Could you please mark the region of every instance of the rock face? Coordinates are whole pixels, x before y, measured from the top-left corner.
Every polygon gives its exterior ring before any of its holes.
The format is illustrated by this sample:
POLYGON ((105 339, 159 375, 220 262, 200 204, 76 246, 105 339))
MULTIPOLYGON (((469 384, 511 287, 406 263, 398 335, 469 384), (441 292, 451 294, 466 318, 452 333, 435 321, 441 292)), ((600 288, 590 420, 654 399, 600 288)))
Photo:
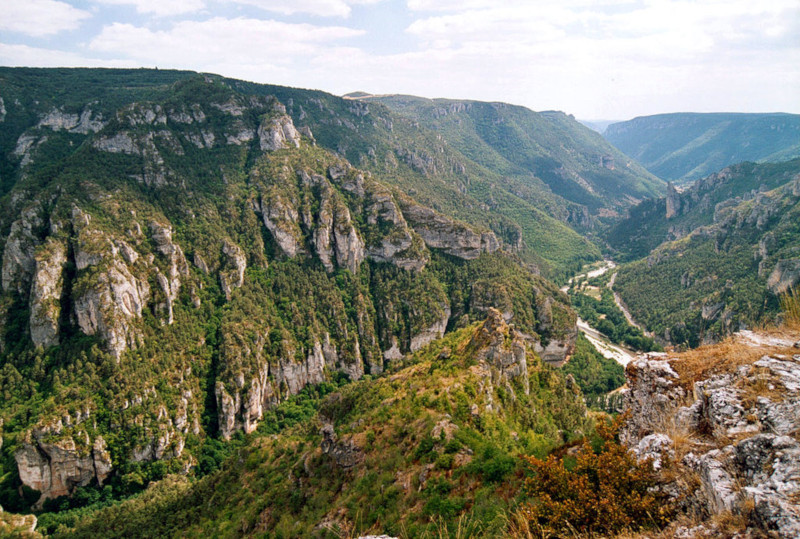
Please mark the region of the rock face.
POLYGON ((443 313, 442 317, 429 327, 425 328, 418 333, 412 336, 410 343, 410 351, 414 352, 420 349, 435 340, 441 338, 444 334, 451 312, 449 306, 445 304, 442 307, 443 313))
POLYGON ((73 113, 66 113, 57 109, 53 109, 40 120, 39 127, 45 126, 55 131, 62 130, 66 130, 75 133, 85 134, 97 132, 103 128, 104 124, 101 119, 97 118, 92 119, 93 113, 90 108, 85 108, 80 115, 73 113))
POLYGON ((71 435, 65 435, 62 423, 59 419, 55 424, 33 429, 28 435, 14 455, 22 483, 42 493, 38 506, 46 499, 71 494, 75 487, 88 485, 94 481, 101 485, 105 482, 112 470, 112 463, 103 438, 99 435, 91 443, 85 431, 71 435), (80 443, 76 443, 75 438, 82 439, 80 443))
MULTIPOLYGON (((36 516, 31 514, 21 515, 9 513, 5 512, 0 506, 0 535, 10 537, 22 537, 39 538, 43 536, 35 532, 38 521, 36 516)), ((2 121, 2 115, 0 115, 0 121, 2 121)))
POLYGON ((390 263, 408 271, 420 271, 430 258, 424 246, 440 249, 447 254, 464 259, 475 259, 483 252, 492 253, 501 247, 493 232, 477 232, 467 225, 439 214, 406 198, 400 200, 388 189, 347 164, 337 164, 329 167, 327 177, 302 169, 296 170, 296 179, 291 178, 285 170, 263 188, 256 208, 280 250, 290 258, 315 254, 329 272, 339 266, 356 272, 364 259, 390 263))
POLYGON ((323 437, 321 448, 323 453, 330 456, 335 461, 336 465, 346 471, 351 469, 358 465, 363 459, 363 453, 359 447, 350 439, 346 439, 340 440, 336 435, 333 424, 329 423, 325 423, 320 431, 323 437))
POLYGON ((520 378, 526 395, 529 391, 529 386, 526 347, 526 343, 522 336, 508 325, 504 319, 502 313, 496 309, 490 307, 486 321, 478 329, 472 339, 469 346, 477 350, 476 359, 486 362, 495 374, 491 377, 504 381, 507 385, 512 379, 520 378))
POLYGON ((681 209, 681 200, 680 195, 671 182, 667 182, 666 209, 666 219, 670 219, 678 214, 681 209))
POLYGON ((58 328, 61 311, 61 299, 63 284, 62 272, 67 261, 67 246, 62 242, 50 239, 36 255, 36 264, 30 296, 30 318, 29 325, 31 338, 35 346, 48 347, 58 343, 58 328))
MULTIPOLYGON (((172 229, 169 225, 165 225, 157 222, 151 222, 150 227, 152 240, 158 252, 165 258, 167 268, 166 275, 156 268, 156 277, 166 301, 157 307, 167 313, 167 324, 173 324, 173 304, 177 299, 181 286, 181 277, 185 278, 189 276, 188 264, 181 248, 172 241, 172 229)), ((121 249, 123 258, 130 264, 135 263, 139 255, 130 247, 123 243, 121 249)))
POLYGON ((258 360, 259 368, 251 380, 246 380, 244 373, 238 374, 230 385, 218 380, 215 387, 221 436, 228 440, 236 430, 243 430, 247 433, 254 431, 266 410, 292 395, 296 394, 307 385, 320 383, 325 380, 326 359, 321 345, 317 342, 304 361, 298 363, 292 358, 280 358, 276 361, 269 361, 264 357, 263 340, 259 343, 263 348, 251 351, 258 360))
MULTIPOLYGON (((87 272, 83 282, 85 286, 74 299, 74 313, 80 328, 86 335, 98 335, 103 339, 112 355, 119 358, 125 350, 138 344, 138 335, 134 321, 142 316, 142 310, 149 298, 150 292, 149 284, 136 278, 125 263, 115 258, 110 261, 110 266, 104 271, 99 270, 87 272)), ((78 270, 90 267, 79 265, 78 270)))
POLYGON ((626 377, 628 381, 628 390, 626 394, 626 409, 631 410, 631 416, 620 432, 620 439, 628 446, 637 445, 642 438, 655 432, 666 419, 672 415, 677 407, 683 404, 686 394, 684 390, 677 382, 679 376, 667 360, 666 355, 661 353, 649 353, 637 358, 626 366, 626 377))
POLYGON ((773 271, 769 276, 767 282, 767 286, 773 293, 778 294, 784 293, 791 287, 800 282, 800 258, 795 259, 779 260, 773 271))
POLYGON ((285 111, 282 115, 265 120, 259 127, 257 132, 259 140, 260 148, 267 151, 273 151, 285 148, 290 146, 299 147, 300 143, 300 134, 296 129, 290 117, 286 115, 285 111))
MULTIPOLYGON (((795 501, 800 494, 800 444, 795 436, 800 429, 800 355, 776 354, 765 339, 758 341, 748 337, 739 340, 748 346, 764 348, 765 355, 750 364, 717 367, 709 374, 697 374, 697 367, 681 365, 682 359, 653 354, 643 356, 630 363, 626 370, 628 388, 625 398, 629 417, 619 437, 641 458, 651 458, 661 467, 672 467, 666 485, 683 507, 698 514, 744 513, 755 528, 747 533, 776 533, 781 537, 796 537, 800 535, 800 512, 795 501), (699 489, 676 478, 695 476, 699 479, 699 489), (694 386, 690 396, 684 389, 687 385, 694 386)), ((709 530, 704 525, 692 532, 699 536, 709 530)))
POLYGON ((446 253, 467 260, 476 258, 485 252, 491 253, 499 249, 499 242, 493 232, 477 233, 467 226, 437 213, 433 210, 406 200, 403 203, 403 214, 412 227, 421 237, 428 247, 440 249, 446 253))
POLYGON ((14 289, 23 294, 26 292, 35 268, 35 249, 39 242, 40 232, 44 224, 41 214, 41 209, 39 205, 33 205, 22 211, 19 219, 13 222, 4 248, 2 270, 2 287, 4 292, 14 289))
POLYGON ((222 252, 226 261, 226 266, 220 273, 220 280, 221 286, 227 300, 230 301, 233 289, 241 287, 244 283, 244 275, 246 268, 246 258, 243 251, 239 246, 228 240, 225 240, 222 247, 222 252))

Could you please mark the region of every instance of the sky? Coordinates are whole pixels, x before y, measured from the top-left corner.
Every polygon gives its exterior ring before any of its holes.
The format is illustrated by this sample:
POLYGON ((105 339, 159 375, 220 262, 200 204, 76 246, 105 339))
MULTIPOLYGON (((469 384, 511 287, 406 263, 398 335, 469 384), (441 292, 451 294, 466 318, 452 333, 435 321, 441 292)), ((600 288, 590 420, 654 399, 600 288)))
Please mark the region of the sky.
POLYGON ((0 0, 0 66, 158 67, 196 70, 259 82, 318 89, 339 95, 358 90, 377 94, 400 93, 422 96, 509 102, 538 110, 561 110, 586 120, 625 120, 636 116, 670 112, 800 112, 800 0, 171 0, 0 0))

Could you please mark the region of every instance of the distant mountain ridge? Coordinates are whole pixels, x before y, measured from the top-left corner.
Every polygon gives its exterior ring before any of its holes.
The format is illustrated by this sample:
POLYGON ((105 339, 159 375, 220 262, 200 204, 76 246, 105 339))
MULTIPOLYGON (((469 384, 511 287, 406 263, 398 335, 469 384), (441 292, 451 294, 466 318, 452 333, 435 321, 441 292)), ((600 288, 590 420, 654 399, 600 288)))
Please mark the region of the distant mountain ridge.
POLYGON ((614 286, 635 318, 665 341, 694 347, 704 342, 712 342, 734 331, 774 318, 778 311, 778 297, 800 281, 800 158, 784 163, 744 163, 728 167, 698 182, 680 194, 672 189, 665 199, 647 201, 631 210, 631 216, 610 230, 607 240, 620 254, 638 260, 620 267, 614 286))
POLYGON ((732 164, 746 161, 763 162, 781 162, 800 156, 800 115, 783 113, 672 113, 638 117, 628 121, 610 124, 604 133, 604 137, 623 152, 637 160, 648 170, 660 178, 680 184, 684 184, 706 176, 732 164))
POLYGON ((485 102, 468 100, 430 99, 405 95, 380 95, 364 96, 358 93, 349 97, 368 103, 378 102, 436 132, 452 147, 479 164, 503 174, 504 187, 524 198, 570 214, 567 221, 578 227, 590 225, 594 219, 614 216, 642 200, 662 194, 665 186, 662 182, 608 143, 598 134, 563 112, 555 111, 536 112, 524 107, 497 102, 485 102))

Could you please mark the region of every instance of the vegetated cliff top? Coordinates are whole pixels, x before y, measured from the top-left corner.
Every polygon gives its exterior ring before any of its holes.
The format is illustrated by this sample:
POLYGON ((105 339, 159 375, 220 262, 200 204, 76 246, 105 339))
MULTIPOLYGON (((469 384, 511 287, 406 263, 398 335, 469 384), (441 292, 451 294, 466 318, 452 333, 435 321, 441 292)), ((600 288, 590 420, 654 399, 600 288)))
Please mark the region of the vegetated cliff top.
POLYGON ((675 113, 638 117, 631 120, 608 125, 603 136, 616 147, 642 164, 648 170, 660 178, 682 184, 689 183, 730 165, 744 161, 771 162, 785 161, 800 156, 800 115, 783 113, 675 113))
POLYGON ((716 345, 702 347, 685 353, 647 354, 636 359, 627 368, 628 387, 626 396, 627 422, 621 433, 622 440, 642 459, 652 459, 661 470, 659 491, 669 493, 673 503, 680 508, 679 517, 657 537, 717 537, 742 533, 780 537, 796 537, 800 532, 800 514, 797 510, 797 500, 800 493, 800 331, 796 322, 793 328, 741 332, 716 345))

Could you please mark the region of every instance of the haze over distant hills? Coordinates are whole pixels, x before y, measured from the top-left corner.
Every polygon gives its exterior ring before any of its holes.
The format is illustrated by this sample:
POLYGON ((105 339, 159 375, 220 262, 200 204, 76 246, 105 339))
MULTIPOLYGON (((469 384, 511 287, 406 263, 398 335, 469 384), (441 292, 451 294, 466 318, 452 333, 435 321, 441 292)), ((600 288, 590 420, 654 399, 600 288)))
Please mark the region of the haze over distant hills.
POLYGON ((727 166, 745 161, 766 162, 781 162, 800 156, 800 115, 781 113, 675 113, 638 117, 631 120, 609 125, 604 134, 605 138, 623 152, 635 159, 651 172, 660 178, 682 184, 704 177, 727 166))
POLYGON ((620 122, 617 120, 593 120, 577 119, 580 123, 601 134, 604 134, 609 125, 620 122))

